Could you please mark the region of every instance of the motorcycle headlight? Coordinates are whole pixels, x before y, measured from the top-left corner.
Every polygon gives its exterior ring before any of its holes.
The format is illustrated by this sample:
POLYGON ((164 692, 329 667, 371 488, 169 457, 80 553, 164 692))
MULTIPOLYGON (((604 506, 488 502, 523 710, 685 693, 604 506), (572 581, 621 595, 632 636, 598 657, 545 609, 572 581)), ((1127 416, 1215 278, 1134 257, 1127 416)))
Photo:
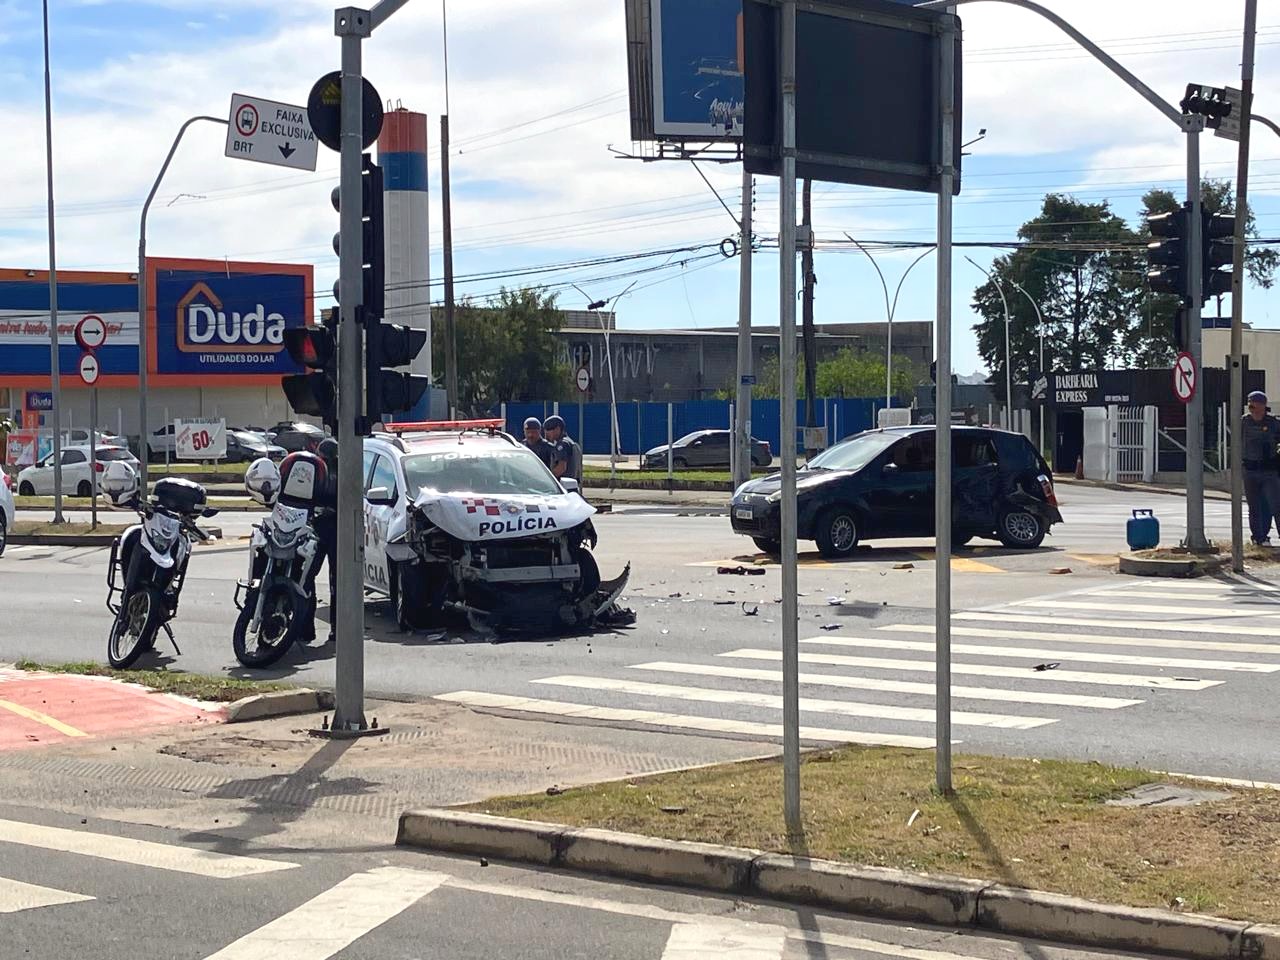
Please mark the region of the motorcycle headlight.
POLYGON ((277 529, 272 531, 271 538, 274 546, 281 548, 288 548, 292 547, 297 543, 301 530, 286 531, 277 529))

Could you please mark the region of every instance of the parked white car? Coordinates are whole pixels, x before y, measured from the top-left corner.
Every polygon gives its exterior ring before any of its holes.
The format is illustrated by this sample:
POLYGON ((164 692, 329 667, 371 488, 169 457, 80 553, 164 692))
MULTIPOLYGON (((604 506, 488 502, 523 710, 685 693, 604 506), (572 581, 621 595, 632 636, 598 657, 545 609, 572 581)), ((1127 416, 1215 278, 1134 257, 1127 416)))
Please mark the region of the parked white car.
MULTIPOLYGON (((62 439, 63 443, 69 446, 88 446, 90 442, 89 432, 88 428, 74 428, 63 431, 62 439)), ((95 430, 95 446, 100 447, 128 447, 128 441, 120 436, 95 430)))
MULTIPOLYGON (((116 461, 125 461, 137 470, 140 466, 138 461, 128 449, 116 447, 104 447, 96 450, 96 463, 91 470, 89 446, 68 446, 62 450, 62 494, 69 496, 89 497, 97 485, 95 474, 100 475, 105 469, 106 464, 116 461)), ((54 454, 50 453, 37 463, 22 470, 17 476, 17 492, 20 496, 43 495, 52 495, 54 491, 54 454)))
POLYGON ((15 515, 15 509, 11 486, 13 482, 9 474, 0 471, 0 557, 4 553, 8 535, 14 523, 15 515))

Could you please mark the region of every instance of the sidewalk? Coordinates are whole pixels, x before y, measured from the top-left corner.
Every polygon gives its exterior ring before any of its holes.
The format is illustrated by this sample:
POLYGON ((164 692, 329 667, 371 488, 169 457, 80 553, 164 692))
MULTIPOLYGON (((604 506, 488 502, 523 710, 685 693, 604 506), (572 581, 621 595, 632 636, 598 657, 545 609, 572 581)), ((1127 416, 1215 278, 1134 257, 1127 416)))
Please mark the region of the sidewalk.
MULTIPOLYGON (((1054 474, 1053 479, 1054 485, 1077 486, 1149 494, 1167 495, 1185 497, 1186 493, 1185 488, 1169 485, 1150 483, 1120 483, 1088 479, 1080 480, 1068 475, 1054 474)), ((1230 492, 1211 489, 1205 489, 1205 500, 1230 502, 1231 498, 1230 492)))

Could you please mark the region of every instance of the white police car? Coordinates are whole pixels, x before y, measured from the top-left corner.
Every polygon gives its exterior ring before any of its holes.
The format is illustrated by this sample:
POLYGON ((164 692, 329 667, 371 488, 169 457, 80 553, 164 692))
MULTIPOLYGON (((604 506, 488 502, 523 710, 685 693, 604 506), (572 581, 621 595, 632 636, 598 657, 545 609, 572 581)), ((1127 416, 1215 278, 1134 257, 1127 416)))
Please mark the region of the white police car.
POLYGON ((558 480, 533 452, 501 430, 501 419, 396 425, 364 441, 365 523, 365 588, 391 598, 402 630, 424 625, 445 605, 453 605, 498 627, 539 628, 587 625, 617 610, 613 607, 629 576, 629 567, 618 579, 604 583, 591 551, 597 540, 591 518, 595 511, 579 494, 574 480, 558 480))
POLYGON ((0 556, 2 556, 6 547, 8 534, 14 523, 15 516, 14 503, 11 487, 13 479, 0 468, 0 556))

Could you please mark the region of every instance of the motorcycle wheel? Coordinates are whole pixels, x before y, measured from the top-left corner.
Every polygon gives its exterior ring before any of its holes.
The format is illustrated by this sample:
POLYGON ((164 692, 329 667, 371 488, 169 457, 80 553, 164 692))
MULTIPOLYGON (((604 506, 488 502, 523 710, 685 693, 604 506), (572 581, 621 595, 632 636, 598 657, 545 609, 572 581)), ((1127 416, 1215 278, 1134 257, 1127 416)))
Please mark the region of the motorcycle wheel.
POLYGON ((263 613, 256 636, 250 637, 249 630, 257 605, 258 593, 252 590, 246 597, 244 607, 237 618, 233 635, 233 650, 238 661, 245 667, 258 668, 269 666, 280 660, 298 637, 305 615, 305 602, 287 582, 268 585, 263 605, 263 613))
POLYGON ((154 587, 142 587, 124 601, 112 627, 108 642, 108 661, 113 668, 122 670, 131 668, 141 654, 154 647, 155 636, 160 626, 164 599, 154 587))

